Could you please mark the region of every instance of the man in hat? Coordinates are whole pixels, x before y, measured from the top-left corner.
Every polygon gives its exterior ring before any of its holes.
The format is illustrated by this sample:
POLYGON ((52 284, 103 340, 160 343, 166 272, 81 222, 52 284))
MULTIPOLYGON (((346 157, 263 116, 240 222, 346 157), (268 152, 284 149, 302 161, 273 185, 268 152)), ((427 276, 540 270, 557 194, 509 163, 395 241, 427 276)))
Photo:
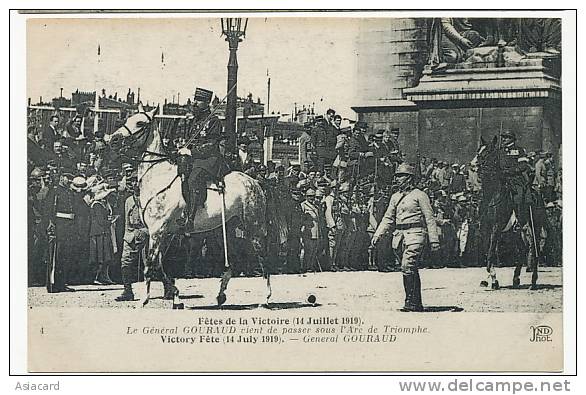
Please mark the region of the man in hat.
POLYGON ((317 165, 320 170, 323 170, 325 164, 331 164, 334 162, 336 155, 335 146, 336 148, 336 137, 337 133, 335 129, 329 125, 329 124, 322 116, 318 116, 315 121, 315 125, 311 133, 311 141, 313 149, 314 149, 317 161, 317 165))
POLYGON ((73 203, 74 225, 75 230, 73 243, 75 243, 74 249, 76 258, 70 268, 70 273, 68 277, 70 284, 79 284, 83 283, 88 284, 92 279, 89 274, 88 262, 89 254, 90 209, 85 199, 87 191, 87 183, 84 177, 78 176, 73 178, 70 187, 73 192, 73 203))
POLYGON ((499 158, 499 165, 503 176, 505 180, 505 186, 510 191, 515 207, 516 214, 521 223, 526 223, 529 214, 528 209, 524 211, 526 193, 529 186, 526 178, 523 174, 525 170, 525 165, 518 160, 526 155, 525 150, 516 143, 516 134, 509 130, 504 130, 501 135, 499 158))
POLYGON ((59 173, 55 176, 58 180, 48 192, 46 199, 48 205, 49 219, 49 224, 47 230, 49 242, 49 246, 46 287, 48 292, 52 293, 68 291, 74 291, 66 285, 69 280, 67 276, 73 263, 73 255, 76 236, 73 192, 70 188, 70 180, 74 178, 71 174, 65 173, 59 173))
POLYGON ((148 231, 143 221, 138 200, 139 196, 138 180, 137 173, 134 171, 129 179, 129 185, 132 190, 132 195, 126 199, 124 212, 125 222, 124 241, 122 253, 121 266, 122 281, 124 286, 124 292, 114 300, 119 301, 130 301, 134 300, 134 296, 132 288, 132 283, 136 280, 138 280, 136 274, 139 267, 139 259, 144 256, 144 252, 148 239, 148 231))
POLYGON ((348 165, 348 170, 350 173, 350 179, 353 183, 359 178, 369 173, 369 168, 373 167, 374 161, 368 161, 375 156, 374 155, 365 136, 366 131, 368 126, 366 122, 359 121, 354 124, 354 129, 350 138, 345 146, 349 160, 348 165))
POLYGON ((286 272, 290 274, 299 273, 301 268, 300 264, 301 242, 301 230, 304 224, 304 213, 301 207, 302 191, 294 187, 291 190, 291 196, 292 202, 286 206, 285 213, 285 220, 288 226, 287 243, 286 272))
POLYGON ((248 151, 248 147, 250 143, 249 138, 241 138, 238 143, 238 151, 236 159, 236 169, 242 172, 244 172, 253 165, 253 159, 252 155, 248 151))
POLYGON ((43 130, 40 137, 40 145, 44 147, 49 152, 53 150, 53 143, 60 138, 60 134, 57 130, 60 120, 58 115, 52 115, 50 118, 49 123, 43 130))
POLYGON ((456 162, 452 165, 454 173, 451 179, 450 184, 448 188, 448 193, 453 194, 463 192, 466 188, 466 177, 464 172, 465 170, 465 165, 459 166, 456 162))
POLYGON ((423 251, 428 240, 430 241, 432 251, 436 251, 440 248, 437 230, 433 213, 429 198, 424 192, 414 187, 415 170, 412 166, 403 163, 397 169, 395 175, 398 191, 392 196, 387 209, 371 240, 372 245, 376 246, 380 238, 389 231, 393 230, 392 247, 401 263, 405 296, 405 304, 401 311, 423 311, 421 296, 421 285, 418 267, 423 251))
POLYGON ((320 238, 323 238, 321 225, 322 217, 321 208, 319 204, 316 200, 316 191, 311 188, 306 191, 305 199, 301 204, 301 209, 304 215, 303 225, 301 231, 304 253, 304 258, 302 264, 302 272, 309 270, 317 271, 319 267, 318 259, 320 243, 320 238))
POLYGON ((398 130, 396 127, 390 131, 386 130, 382 130, 382 140, 378 146, 377 150, 375 152, 375 157, 377 161, 377 178, 381 185, 391 185, 395 169, 402 160, 401 152, 398 146, 396 139, 398 139, 398 130))
POLYGON ((336 270, 345 271, 349 271, 350 261, 350 254, 352 246, 350 244, 350 229, 352 226, 352 204, 351 200, 352 190, 349 182, 344 182, 339 185, 337 197, 337 203, 339 215, 336 219, 336 247, 334 261, 336 270))

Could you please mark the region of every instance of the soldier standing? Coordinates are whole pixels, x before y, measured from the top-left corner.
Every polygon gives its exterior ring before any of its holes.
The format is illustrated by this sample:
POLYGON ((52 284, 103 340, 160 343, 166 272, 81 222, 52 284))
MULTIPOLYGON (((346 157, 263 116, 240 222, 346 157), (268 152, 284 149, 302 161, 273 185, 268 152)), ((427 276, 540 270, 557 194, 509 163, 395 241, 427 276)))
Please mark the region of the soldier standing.
POLYGON ((400 310, 406 312, 423 311, 421 296, 421 285, 418 267, 425 246, 429 238, 432 251, 439 251, 439 243, 435 221, 429 198, 424 192, 414 187, 415 170, 411 165, 401 164, 397 169, 395 177, 399 190, 392 196, 387 210, 372 239, 373 247, 388 230, 393 230, 392 248, 401 262, 405 295, 405 306, 400 310))
POLYGON ((302 265, 302 272, 309 270, 317 271, 318 265, 318 256, 320 243, 320 239, 322 236, 320 227, 321 213, 319 205, 316 201, 316 191, 310 188, 306 193, 306 200, 301 203, 301 208, 304 214, 304 221, 302 229, 302 236, 304 253, 304 257, 302 265))
POLYGON ((73 193, 69 187, 69 175, 56 173, 53 177, 58 177, 59 181, 54 183, 55 187, 50 190, 47 197, 47 203, 49 204, 50 220, 48 228, 49 250, 49 259, 46 288, 49 293, 68 291, 74 291, 66 285, 67 279, 66 277, 72 264, 73 253, 75 244, 74 243, 76 233, 74 220, 73 193))
POLYGON ((124 241, 121 262, 121 268, 122 280, 124 287, 123 293, 114 300, 119 301, 130 301, 134 300, 134 296, 132 288, 132 284, 136 277, 134 273, 138 271, 139 261, 147 243, 148 239, 148 231, 141 217, 140 206, 138 202, 139 191, 137 177, 137 173, 133 173, 130 178, 130 182, 133 194, 126 199, 125 204, 125 224, 124 241))

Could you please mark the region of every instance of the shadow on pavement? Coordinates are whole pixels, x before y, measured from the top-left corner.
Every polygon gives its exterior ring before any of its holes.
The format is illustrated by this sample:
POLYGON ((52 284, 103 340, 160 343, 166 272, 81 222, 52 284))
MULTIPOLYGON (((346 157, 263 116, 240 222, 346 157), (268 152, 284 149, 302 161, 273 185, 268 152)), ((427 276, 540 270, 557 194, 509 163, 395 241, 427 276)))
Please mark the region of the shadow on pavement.
POLYGON ((317 303, 313 304, 308 303, 292 302, 284 302, 282 303, 274 303, 264 304, 263 307, 264 307, 271 310, 292 309, 298 308, 313 307, 318 307, 322 305, 317 303))
POLYGON ((122 290, 123 286, 121 285, 117 287, 105 288, 95 287, 95 286, 91 288, 81 288, 77 286, 74 287, 75 291, 78 292, 88 292, 107 291, 122 290))
POLYGON ((257 304, 248 304, 246 305, 224 305, 220 306, 216 305, 198 306, 193 306, 185 307, 185 309, 190 310, 250 310, 258 308, 261 305, 257 304))
POLYGON ((322 304, 315 304, 296 302, 283 302, 281 303, 257 304, 233 305, 225 305, 219 306, 215 305, 201 306, 193 306, 185 307, 185 309, 192 310, 250 310, 263 307, 270 310, 281 310, 290 309, 305 308, 318 307, 322 304))
MULTIPOLYGON (((557 284, 537 284, 536 286, 536 290, 551 290, 561 288, 564 286, 557 284)), ((521 290, 522 289, 527 290, 532 286, 529 284, 522 284, 521 286, 515 287, 511 285, 503 286, 499 288, 503 289, 521 290)))
POLYGON ((460 312, 464 311, 464 309, 460 307, 456 306, 424 306, 424 311, 422 312, 460 312))

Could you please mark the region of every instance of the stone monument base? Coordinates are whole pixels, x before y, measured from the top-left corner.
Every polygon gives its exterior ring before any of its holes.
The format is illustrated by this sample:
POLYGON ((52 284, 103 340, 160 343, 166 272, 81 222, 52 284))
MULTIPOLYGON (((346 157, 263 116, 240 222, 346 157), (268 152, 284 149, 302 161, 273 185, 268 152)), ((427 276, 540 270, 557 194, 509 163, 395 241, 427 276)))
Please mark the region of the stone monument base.
POLYGON ((409 161, 415 161, 417 151, 423 156, 462 163, 468 162, 475 156, 480 138, 489 139, 506 129, 516 132, 518 142, 529 151, 542 150, 551 151, 557 158, 561 145, 561 88, 555 75, 556 65, 555 58, 525 58, 523 62, 497 67, 491 62, 476 62, 438 70, 425 69, 418 85, 414 88, 404 89, 405 100, 378 101, 360 104, 353 107, 359 119, 367 122, 373 131, 383 128, 399 127, 401 131, 400 141, 409 161))

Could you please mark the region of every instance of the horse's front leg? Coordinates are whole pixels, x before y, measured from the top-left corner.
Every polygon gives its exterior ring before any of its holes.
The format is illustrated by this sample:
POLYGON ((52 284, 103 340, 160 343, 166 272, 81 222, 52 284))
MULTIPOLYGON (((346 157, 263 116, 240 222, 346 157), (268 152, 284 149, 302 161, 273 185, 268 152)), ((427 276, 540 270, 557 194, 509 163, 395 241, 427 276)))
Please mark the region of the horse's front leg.
POLYGON ((151 284, 154 274, 156 271, 156 265, 158 265, 159 259, 160 241, 158 238, 150 236, 149 241, 149 251, 146 258, 145 263, 144 273, 145 283, 145 295, 142 301, 142 307, 146 306, 149 302, 150 298, 150 292, 151 284))

